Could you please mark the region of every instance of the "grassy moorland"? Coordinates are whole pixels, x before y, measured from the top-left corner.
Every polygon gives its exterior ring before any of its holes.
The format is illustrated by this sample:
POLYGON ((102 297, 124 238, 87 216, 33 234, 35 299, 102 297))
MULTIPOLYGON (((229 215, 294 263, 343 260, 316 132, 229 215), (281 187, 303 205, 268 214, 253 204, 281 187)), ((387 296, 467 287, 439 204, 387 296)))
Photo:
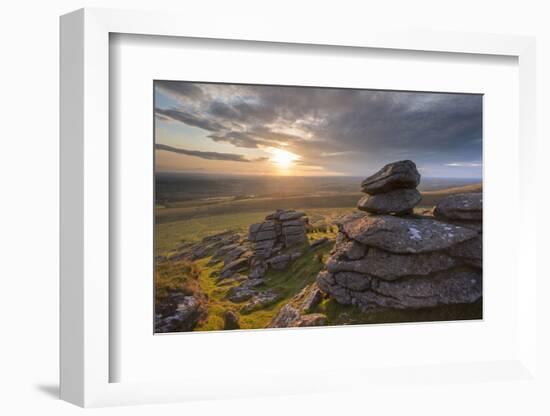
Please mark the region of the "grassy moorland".
MULTIPOLYGON (((361 194, 357 193, 343 193, 326 196, 312 195, 251 198, 221 198, 175 202, 168 207, 159 204, 156 209, 156 253, 159 257, 156 272, 156 299, 159 303, 167 294, 177 290, 197 296, 204 303, 207 310, 206 316, 194 329, 200 331, 224 329, 224 312, 229 310, 238 313, 241 329, 265 328, 282 306, 305 287, 313 282, 327 257, 332 245, 328 244, 316 251, 302 250, 304 254, 283 271, 269 270, 259 290, 274 289, 280 295, 276 301, 250 313, 239 312, 241 304, 228 300, 228 292, 239 284, 238 280, 221 284, 216 281, 224 262, 213 262, 211 255, 192 262, 168 260, 164 257, 176 252, 182 243, 199 241, 208 236, 230 230, 245 234, 251 224, 262 221, 266 215, 278 208, 291 208, 306 212, 311 225, 321 225, 308 231, 309 242, 325 237, 335 239, 337 229, 332 223, 337 217, 355 211, 355 205, 361 194)), ((389 310, 365 313, 354 307, 340 305, 332 300, 324 300, 313 312, 325 313, 328 325, 362 323, 411 322, 457 319, 477 319, 481 314, 481 301, 476 304, 410 311, 389 310)), ((431 209, 441 198, 453 193, 481 191, 481 185, 462 186, 422 192, 423 201, 414 209, 421 212, 431 209)))
MULTIPOLYGON (((288 269, 281 271, 270 270, 265 277, 265 282, 259 289, 274 289, 281 295, 275 302, 261 309, 250 312, 240 314, 241 329, 265 328, 283 305, 289 301, 292 297, 306 286, 314 281, 318 273, 323 267, 322 258, 328 254, 330 247, 327 246, 315 252, 304 250, 304 255, 290 265, 288 269)), ((207 265, 210 260, 209 256, 197 262, 200 272, 199 282, 208 300, 208 317, 194 329, 198 331, 217 330, 223 329, 223 315, 226 310, 238 311, 241 305, 227 299, 228 292, 239 283, 235 282, 225 285, 217 285, 215 279, 222 266, 221 262, 211 267, 207 265)))
MULTIPOLYGON (((206 236, 218 233, 230 229, 241 232, 245 232, 249 225, 261 221, 268 213, 273 212, 276 208, 295 209, 306 212, 311 222, 323 220, 330 223, 335 218, 354 210, 357 200, 363 195, 359 193, 346 194, 328 196, 310 196, 275 198, 255 198, 234 200, 196 201, 181 203, 179 207, 165 208, 156 207, 156 240, 157 254, 162 255, 170 252, 180 243, 186 241, 198 241, 206 236)), ((421 211, 432 208, 438 201, 449 194, 463 192, 481 192, 481 184, 479 184, 432 191, 426 191, 422 193, 422 200, 416 210, 421 211)))

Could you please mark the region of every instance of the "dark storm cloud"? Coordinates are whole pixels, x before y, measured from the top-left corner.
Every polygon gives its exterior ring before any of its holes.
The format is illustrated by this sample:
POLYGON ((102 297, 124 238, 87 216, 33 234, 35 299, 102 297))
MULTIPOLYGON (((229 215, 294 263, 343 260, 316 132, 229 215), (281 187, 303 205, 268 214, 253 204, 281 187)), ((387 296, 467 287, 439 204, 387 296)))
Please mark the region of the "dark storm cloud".
POLYGON ((156 109, 156 115, 165 119, 169 119, 181 122, 190 126, 197 127, 209 131, 218 131, 224 129, 222 125, 208 119, 183 111, 174 110, 168 109, 170 110, 156 109))
POLYGON ((230 143, 238 147, 249 148, 257 148, 261 146, 268 146, 272 144, 272 143, 262 140, 246 132, 231 131, 221 134, 211 134, 207 136, 217 142, 225 142, 230 143))
POLYGON ((360 169, 361 162, 381 163, 407 157, 421 163, 445 166, 457 161, 464 161, 464 165, 481 160, 482 110, 482 97, 478 95, 425 93, 338 89, 211 84, 168 83, 159 88, 177 98, 181 105, 178 109, 156 109, 159 115, 208 131, 208 137, 214 141, 230 143, 238 147, 251 148, 281 146, 300 155, 304 163, 318 163, 336 169, 345 162, 360 169))
POLYGON ((227 161, 248 162, 253 162, 262 161, 267 158, 248 159, 243 156, 244 155, 226 153, 210 152, 199 151, 177 148, 161 144, 156 144, 155 147, 158 150, 162 150, 175 153, 198 157, 203 159, 212 160, 223 160, 227 161))
POLYGON ((177 98, 186 98, 190 100, 194 100, 202 98, 203 93, 201 88, 192 83, 183 82, 177 81, 155 81, 155 87, 164 92, 177 98))

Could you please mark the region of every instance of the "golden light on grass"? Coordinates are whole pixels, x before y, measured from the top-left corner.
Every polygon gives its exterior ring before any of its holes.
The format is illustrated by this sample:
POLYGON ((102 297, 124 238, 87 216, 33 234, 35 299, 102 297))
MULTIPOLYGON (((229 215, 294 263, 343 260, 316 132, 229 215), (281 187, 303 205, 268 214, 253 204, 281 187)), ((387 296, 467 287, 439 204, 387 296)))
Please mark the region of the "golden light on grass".
POLYGON ((294 164, 294 162, 300 159, 300 156, 282 149, 276 148, 271 148, 269 151, 272 155, 269 160, 275 164, 278 169, 285 170, 291 168, 294 164))

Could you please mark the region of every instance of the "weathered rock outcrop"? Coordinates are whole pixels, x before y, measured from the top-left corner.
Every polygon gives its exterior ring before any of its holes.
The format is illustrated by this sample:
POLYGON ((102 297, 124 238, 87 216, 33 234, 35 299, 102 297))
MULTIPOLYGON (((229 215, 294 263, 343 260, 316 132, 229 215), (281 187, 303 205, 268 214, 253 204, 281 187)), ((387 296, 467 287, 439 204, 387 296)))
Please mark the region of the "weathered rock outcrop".
POLYGON ((252 289, 262 285, 263 281, 259 279, 249 279, 244 281, 240 284, 230 289, 227 294, 227 298, 233 302, 239 303, 246 301, 250 299, 256 295, 256 291, 252 289))
POLYGON ((169 313, 166 312, 157 314, 155 321, 155 328, 156 332, 166 333, 169 332, 192 331, 199 322, 206 317, 207 313, 206 306, 196 296, 172 295, 172 299, 165 303, 174 303, 175 309, 169 313))
POLYGON ((272 320, 268 327, 275 328, 300 327, 315 326, 321 326, 326 325, 327 320, 325 315, 320 313, 312 313, 313 309, 322 301, 323 295, 315 283, 306 287, 286 304, 282 307, 276 316, 272 320))
POLYGON ((358 209, 371 213, 382 214, 403 214, 412 212, 413 208, 420 202, 421 196, 416 187, 420 180, 420 176, 413 161, 405 160, 386 165, 380 171, 362 181, 361 188, 367 195, 360 199, 357 205, 358 209))
POLYGON ((223 329, 228 330, 240 329, 240 324, 239 317, 235 312, 230 310, 226 310, 223 315, 224 321, 224 325, 223 329))
POLYGON ((212 255, 212 264, 222 260, 228 252, 239 247, 239 243, 242 239, 240 234, 230 230, 224 232, 205 237, 199 242, 185 242, 181 244, 177 248, 175 253, 168 258, 175 261, 184 260, 192 261, 207 257, 212 255))
POLYGON ((338 221, 339 232, 325 270, 318 274, 317 283, 320 289, 341 304, 355 305, 364 310, 383 307, 406 309, 475 302, 482 297, 482 250, 481 221, 482 213, 481 194, 469 194, 453 195, 441 201, 434 210, 435 218, 430 216, 398 216, 411 211, 398 209, 402 197, 403 206, 410 206, 416 199, 411 193, 418 184, 420 177, 413 162, 405 161, 387 165, 379 172, 363 181, 362 188, 373 195, 358 205, 369 205, 368 213, 354 213, 338 221), (388 198, 379 205, 376 199, 380 197, 388 198), (384 205, 392 209, 378 209, 384 205))
POLYGON ((271 214, 267 215, 264 222, 253 224, 249 227, 248 239, 252 244, 252 249, 249 264, 250 268, 249 277, 253 279, 258 279, 262 278, 270 267, 276 270, 284 270, 293 261, 299 257, 301 253, 297 251, 290 253, 287 250, 292 247, 304 244, 308 244, 307 233, 307 228, 308 220, 304 213, 292 210, 277 210, 271 214))
POLYGON ((395 253, 416 253, 429 252, 448 248, 458 243, 471 239, 478 234, 475 230, 442 222, 429 218, 403 218, 387 215, 367 215, 360 218, 344 222, 340 230, 348 238, 366 246, 378 248, 395 253))
POLYGON ((421 194, 415 189, 397 189, 384 194, 367 195, 360 199, 357 206, 361 210, 374 213, 393 213, 398 214, 409 213, 421 200, 421 194))
POLYGON ((267 216, 264 222, 253 224, 249 227, 248 239, 255 243, 255 252, 257 257, 266 258, 283 249, 289 247, 307 242, 306 228, 308 220, 304 213, 291 210, 279 210, 267 216))
POLYGON ((361 190, 366 193, 372 195, 388 192, 393 190, 406 188, 413 189, 417 187, 420 182, 420 175, 416 168, 416 165, 411 160, 405 160, 388 164, 376 173, 363 180, 361 184, 361 190))
POLYGON ((271 304, 280 298, 280 294, 276 291, 272 289, 261 289, 264 284, 263 279, 251 279, 249 278, 238 285, 230 289, 227 294, 227 298, 231 301, 237 303, 241 303, 248 302, 242 306, 240 310, 244 313, 248 313, 258 309, 260 309, 271 304))
POLYGON ((445 220, 455 220, 478 221, 482 220, 482 193, 464 193, 449 196, 437 204, 434 210, 434 217, 445 220))

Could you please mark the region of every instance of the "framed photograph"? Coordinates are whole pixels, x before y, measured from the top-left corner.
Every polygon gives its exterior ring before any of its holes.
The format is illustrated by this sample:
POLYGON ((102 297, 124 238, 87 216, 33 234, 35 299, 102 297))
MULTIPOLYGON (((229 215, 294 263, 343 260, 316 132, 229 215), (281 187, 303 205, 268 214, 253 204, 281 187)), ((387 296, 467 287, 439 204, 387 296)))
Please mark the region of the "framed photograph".
POLYGON ((480 382, 537 383, 535 230, 536 218, 525 214, 533 199, 528 178, 534 167, 534 40, 526 37, 475 34, 379 32, 326 34, 320 27, 307 33, 267 26, 237 35, 227 26, 181 25, 179 15, 87 9, 61 17, 61 397, 80 406, 97 406, 363 389, 377 390, 399 378, 402 389, 413 384, 429 391, 435 383, 465 383, 476 389, 492 388, 480 382), (516 227, 507 227, 503 239, 502 221, 511 212, 518 212, 516 227))
POLYGON ((482 319, 482 94, 438 93, 295 86, 232 84, 154 80, 155 108, 155 333, 320 326, 473 319, 482 319))

